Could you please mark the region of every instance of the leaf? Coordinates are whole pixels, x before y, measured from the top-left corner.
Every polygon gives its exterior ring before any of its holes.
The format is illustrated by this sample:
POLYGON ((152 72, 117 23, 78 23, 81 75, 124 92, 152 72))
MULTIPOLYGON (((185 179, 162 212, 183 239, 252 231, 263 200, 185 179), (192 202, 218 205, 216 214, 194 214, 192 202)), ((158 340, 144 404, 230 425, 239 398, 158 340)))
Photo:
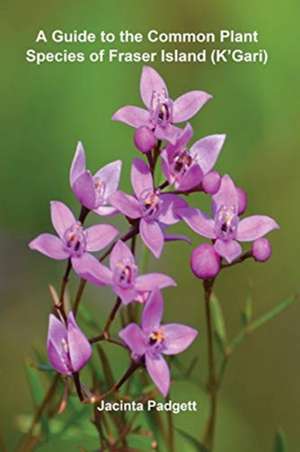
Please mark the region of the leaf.
POLYGON ((216 334, 222 345, 226 345, 226 332, 225 323, 221 306, 217 298, 213 293, 210 302, 211 310, 216 334))
POLYGON ((257 319, 251 322, 237 334, 237 336, 230 342, 229 348, 233 350, 234 349, 241 344, 241 343, 245 338, 248 335, 265 324, 270 320, 271 320, 277 316, 286 309, 292 304, 296 301, 296 297, 290 297, 277 305, 272 309, 257 319))
POLYGON ((202 452, 209 452, 208 450, 203 444, 188 433, 178 428, 175 428, 178 433, 192 446, 193 446, 195 451, 202 452))
POLYGON ((241 316, 242 324, 245 326, 247 326, 250 322, 252 320, 253 312, 253 302, 251 296, 248 296, 246 300, 245 306, 241 316))
POLYGON ((249 329, 251 332, 254 331, 263 325, 277 316, 286 309, 297 300, 296 299, 295 297, 290 297, 280 303, 268 312, 252 322, 249 329))
POLYGON ((287 447, 285 435, 283 431, 282 430, 278 430, 275 437, 274 448, 274 452, 287 452, 287 447))

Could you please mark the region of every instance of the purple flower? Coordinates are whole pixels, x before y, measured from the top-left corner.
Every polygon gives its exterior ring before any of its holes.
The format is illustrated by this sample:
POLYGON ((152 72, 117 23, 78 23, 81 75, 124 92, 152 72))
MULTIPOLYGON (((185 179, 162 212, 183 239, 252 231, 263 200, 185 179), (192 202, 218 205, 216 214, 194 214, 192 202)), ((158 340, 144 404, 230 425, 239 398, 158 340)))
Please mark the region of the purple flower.
POLYGON ((121 298, 123 304, 127 304, 137 299, 141 302, 141 295, 152 291, 156 288, 164 288, 170 286, 176 286, 175 281, 170 277, 161 273, 151 273, 143 275, 138 275, 138 268, 136 264, 134 256, 126 244, 119 240, 114 247, 110 255, 110 269, 103 265, 95 258, 90 259, 87 266, 83 269, 82 276, 90 282, 99 285, 110 285, 115 293, 121 298))
POLYGON ((91 345, 76 323, 73 313, 71 311, 67 317, 67 326, 54 315, 50 313, 47 343, 48 358, 51 364, 60 374, 69 375, 82 369, 90 358, 92 354, 91 345))
POLYGON ((73 159, 70 171, 70 183, 73 191, 78 200, 83 206, 99 215, 111 215, 117 211, 109 205, 110 196, 117 190, 119 184, 122 162, 119 160, 108 164, 96 172, 94 176, 86 168, 86 158, 84 149, 82 143, 79 142, 73 159))
POLYGON ((115 192, 111 198, 111 204, 126 216, 132 219, 140 219, 139 225, 139 229, 142 239, 145 244, 157 258, 161 255, 165 238, 164 229, 168 226, 176 223, 180 220, 176 213, 178 208, 187 206, 187 202, 172 194, 165 194, 154 188, 152 176, 148 165, 143 161, 136 158, 133 162, 131 172, 131 182, 135 193, 135 197, 124 193, 120 191, 115 192))
POLYGON ((222 257, 226 259, 229 263, 239 257, 242 251, 241 247, 238 241, 247 242, 251 242, 263 236, 274 229, 279 228, 278 224, 271 218, 267 216, 255 215, 240 220, 238 213, 240 205, 238 192, 231 178, 226 174, 222 179, 221 186, 217 194, 213 196, 213 203, 212 207, 214 218, 210 219, 198 209, 190 208, 182 208, 178 213, 195 232, 214 241, 214 247, 217 253, 222 257))
POLYGON ((187 145, 193 134, 193 129, 188 123, 177 139, 175 144, 170 144, 161 152, 162 160, 162 169, 169 183, 174 184, 175 188, 182 191, 186 191, 200 185, 204 176, 209 174, 216 162, 225 140, 225 135, 213 135, 205 137, 195 142, 189 150, 187 145))
POLYGON ((151 67, 145 66, 142 72, 140 84, 140 93, 147 110, 133 106, 126 106, 121 108, 113 115, 112 119, 123 122, 135 128, 146 126, 153 131, 156 138, 160 140, 164 139, 173 143, 175 142, 179 129, 172 124, 177 123, 181 123, 193 117, 200 109, 212 96, 202 91, 191 91, 181 96, 174 101, 169 96, 167 87, 161 76, 151 67))
POLYGON ((38 251, 47 256, 55 260, 71 259, 72 264, 74 271, 80 275, 82 270, 92 257, 88 252, 95 252, 104 248, 117 236, 118 232, 116 228, 110 225, 102 224, 92 226, 84 230, 82 225, 74 216, 70 209, 64 203, 54 200, 51 204, 51 215, 52 223, 59 237, 48 233, 40 235, 29 243, 30 249, 38 251))
POLYGON ((155 384, 163 395, 166 396, 169 390, 170 382, 170 374, 168 366, 162 355, 174 355, 183 351, 192 344, 198 333, 195 329, 181 324, 161 324, 163 312, 163 301, 160 291, 154 291, 145 306, 142 316, 142 325, 141 327, 134 323, 130 324, 122 330, 119 335, 132 352, 133 358, 137 360, 144 358, 147 371, 155 384))

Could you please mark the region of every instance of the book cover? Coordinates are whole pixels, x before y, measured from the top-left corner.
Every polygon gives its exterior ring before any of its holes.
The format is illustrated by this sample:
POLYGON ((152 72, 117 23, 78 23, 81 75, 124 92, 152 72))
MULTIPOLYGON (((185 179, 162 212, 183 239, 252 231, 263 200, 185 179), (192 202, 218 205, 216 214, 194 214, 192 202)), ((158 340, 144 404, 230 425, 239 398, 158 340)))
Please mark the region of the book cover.
POLYGON ((1 364, 0 451, 106 451, 297 452, 299 448, 299 274, 298 253, 299 205, 298 71, 299 5, 293 0, 280 4, 265 0, 248 3, 195 0, 137 1, 41 2, 30 0, 26 2, 4 2, 1 6, 2 61, 1 70, 1 301, 0 334, 1 364))

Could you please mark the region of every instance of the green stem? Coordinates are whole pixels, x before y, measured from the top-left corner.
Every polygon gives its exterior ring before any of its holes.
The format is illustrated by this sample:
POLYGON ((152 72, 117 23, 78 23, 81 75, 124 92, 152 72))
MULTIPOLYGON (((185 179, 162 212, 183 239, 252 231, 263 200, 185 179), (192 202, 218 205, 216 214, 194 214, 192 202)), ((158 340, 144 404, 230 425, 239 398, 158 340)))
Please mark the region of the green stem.
POLYGON ((204 438, 204 444, 207 449, 212 452, 213 448, 215 430, 217 411, 217 383, 215 366, 215 362, 213 342, 213 330, 211 310, 210 304, 214 280, 208 280, 203 282, 204 291, 205 297, 205 305, 206 323, 207 331, 208 353, 208 377, 207 388, 209 393, 210 399, 210 412, 205 431, 204 438))

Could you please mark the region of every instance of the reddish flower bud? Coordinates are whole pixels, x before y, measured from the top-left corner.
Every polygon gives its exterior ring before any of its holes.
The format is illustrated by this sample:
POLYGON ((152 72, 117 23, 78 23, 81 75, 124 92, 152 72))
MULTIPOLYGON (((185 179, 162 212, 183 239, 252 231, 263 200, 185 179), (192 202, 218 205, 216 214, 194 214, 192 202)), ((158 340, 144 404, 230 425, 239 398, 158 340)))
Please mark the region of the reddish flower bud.
POLYGON ((221 178, 220 174, 216 171, 211 171, 203 177, 202 184, 203 190, 208 194, 214 195, 219 190, 221 182, 221 178))
POLYGON ((208 279, 213 278, 219 273, 221 260, 219 255, 216 252, 213 246, 209 244, 202 244, 193 250, 190 264, 193 272, 195 276, 201 279, 208 279))
POLYGON ((252 254, 255 260, 259 262, 264 262, 268 260, 271 257, 272 253, 272 248, 270 243, 268 239, 267 239, 263 237, 256 240, 252 243, 252 254))
POLYGON ((134 136, 134 142, 137 149, 143 153, 146 153, 152 150, 155 146, 157 142, 153 132, 146 126, 143 126, 136 129, 134 136))

